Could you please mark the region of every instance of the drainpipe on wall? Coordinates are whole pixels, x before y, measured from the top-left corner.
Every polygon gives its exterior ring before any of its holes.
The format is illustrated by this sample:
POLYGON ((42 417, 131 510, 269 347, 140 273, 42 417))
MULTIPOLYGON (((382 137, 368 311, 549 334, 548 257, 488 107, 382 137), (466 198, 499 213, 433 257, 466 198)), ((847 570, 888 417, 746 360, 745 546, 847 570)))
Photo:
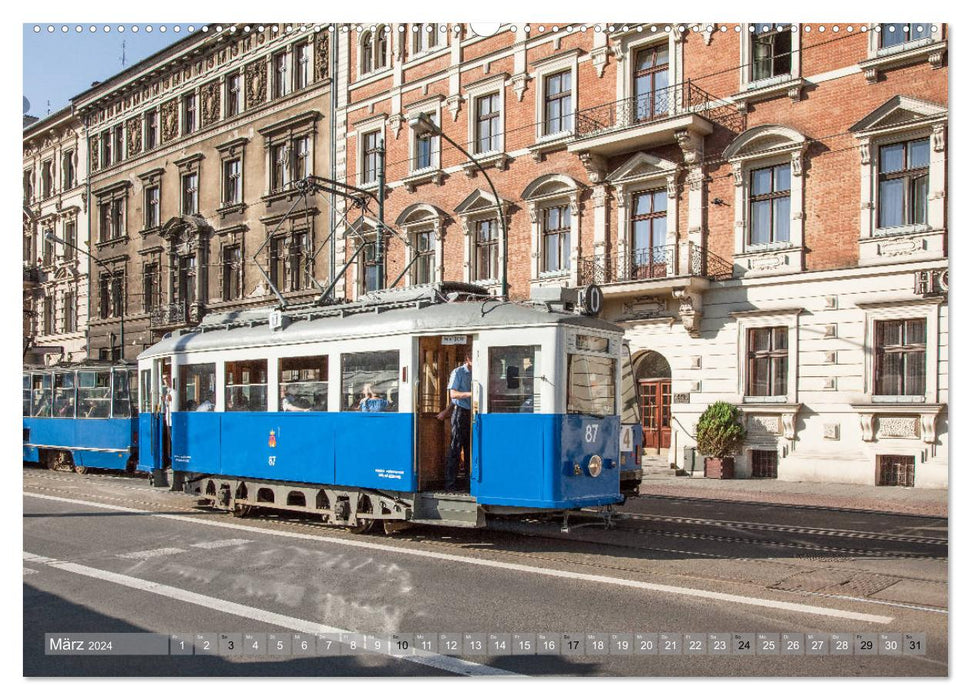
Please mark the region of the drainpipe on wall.
POLYGON ((91 238, 92 230, 91 223, 93 206, 91 200, 91 160, 89 118, 85 116, 84 123, 87 167, 85 177, 85 199, 87 211, 87 229, 86 244, 88 253, 87 257, 87 308, 86 331, 86 360, 91 360, 91 316, 92 282, 90 252, 92 243, 91 238))
MULTIPOLYGON (((339 80, 337 68, 339 55, 337 43, 338 32, 336 23, 334 29, 330 34, 330 59, 329 73, 331 81, 330 157, 330 179, 336 181, 336 149, 337 127, 338 87, 339 80)), ((333 281, 336 274, 336 238, 334 234, 337 224, 336 208, 337 204, 337 195, 333 190, 330 194, 330 244, 329 267, 329 279, 333 281)))

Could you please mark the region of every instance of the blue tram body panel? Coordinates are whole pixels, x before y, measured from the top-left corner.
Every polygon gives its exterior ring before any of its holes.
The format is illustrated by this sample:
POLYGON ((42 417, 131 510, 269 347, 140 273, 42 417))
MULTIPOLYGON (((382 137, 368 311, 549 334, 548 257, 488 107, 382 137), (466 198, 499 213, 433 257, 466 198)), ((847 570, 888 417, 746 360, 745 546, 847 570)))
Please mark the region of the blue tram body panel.
POLYGON ((531 508, 570 508, 617 503, 623 499, 619 494, 619 417, 596 418, 576 415, 534 414, 481 414, 476 418, 472 492, 479 504, 531 508), (597 454, 603 461, 603 472, 597 477, 590 476, 587 467, 591 456, 597 454), (579 466, 581 474, 576 474, 575 466, 579 466))
POLYGON ((417 488, 413 466, 414 426, 411 414, 377 413, 309 413, 287 412, 261 413, 204 413, 191 412, 172 414, 172 450, 173 468, 180 471, 248 478, 412 492, 417 488))
POLYGON ((45 448, 65 450, 70 452, 76 465, 104 469, 125 470, 129 456, 136 449, 135 418, 78 419, 68 418, 25 418, 23 422, 25 433, 24 460, 37 461, 39 457, 38 451, 45 448))

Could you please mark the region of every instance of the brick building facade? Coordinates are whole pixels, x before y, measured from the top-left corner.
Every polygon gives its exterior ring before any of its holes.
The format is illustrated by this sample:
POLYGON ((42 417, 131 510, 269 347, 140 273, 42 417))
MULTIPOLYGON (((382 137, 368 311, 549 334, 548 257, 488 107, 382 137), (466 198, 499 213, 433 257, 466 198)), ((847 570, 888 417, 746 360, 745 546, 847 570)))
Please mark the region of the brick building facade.
MULTIPOLYGON (((390 282, 410 263, 401 285, 456 278, 500 290, 505 269, 511 298, 527 298, 533 286, 602 286, 607 316, 628 328, 648 445, 673 464, 693 468, 694 425, 705 406, 718 399, 742 405, 750 438, 737 461, 737 475, 934 486, 947 484, 946 128, 947 114, 946 27, 928 24, 840 27, 730 24, 586 28, 531 24, 480 37, 456 25, 388 25, 342 28, 337 69, 337 178, 376 191, 380 163, 373 148, 384 142, 388 277, 380 281, 368 253, 361 255, 345 281, 348 298, 390 282), (458 149, 412 130, 408 121, 426 113, 485 167, 499 192, 497 202, 482 173, 458 149), (501 209, 508 233, 504 241, 496 213, 501 209)), ((343 260, 375 238, 376 222, 367 216, 354 219, 337 254, 343 260)))

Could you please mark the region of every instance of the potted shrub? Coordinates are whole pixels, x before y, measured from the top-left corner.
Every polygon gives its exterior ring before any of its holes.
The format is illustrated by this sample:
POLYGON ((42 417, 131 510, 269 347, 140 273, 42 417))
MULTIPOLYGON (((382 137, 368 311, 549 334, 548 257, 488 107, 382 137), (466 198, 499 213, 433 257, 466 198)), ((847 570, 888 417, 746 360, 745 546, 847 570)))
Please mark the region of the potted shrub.
POLYGON ((723 479, 734 478, 734 455, 740 451, 745 441, 746 432, 741 421, 743 415, 737 407, 726 402, 714 402, 704 411, 698 421, 696 438, 698 450, 705 458, 705 476, 709 478, 719 478, 723 479))

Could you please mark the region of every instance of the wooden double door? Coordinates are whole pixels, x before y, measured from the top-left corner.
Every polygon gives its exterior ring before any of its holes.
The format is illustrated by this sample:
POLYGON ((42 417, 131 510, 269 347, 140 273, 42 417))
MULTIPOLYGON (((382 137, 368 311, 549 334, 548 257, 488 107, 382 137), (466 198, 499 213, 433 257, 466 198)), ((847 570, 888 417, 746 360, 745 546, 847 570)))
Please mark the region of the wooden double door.
MULTIPOLYGON (((416 412, 417 428, 418 488, 423 491, 442 489, 445 482, 445 469, 451 438, 451 418, 439 419, 439 414, 449 406, 448 381, 452 370, 462 364, 466 352, 471 350, 471 336, 434 336, 419 338, 420 365, 417 380, 417 401, 416 412)), ((465 452, 460 470, 468 475, 471 469, 469 447, 465 452)))
POLYGON ((639 385, 641 408, 642 425, 644 433, 644 448, 649 449, 665 449, 670 447, 671 433, 671 379, 654 379, 652 380, 640 380, 639 385))

